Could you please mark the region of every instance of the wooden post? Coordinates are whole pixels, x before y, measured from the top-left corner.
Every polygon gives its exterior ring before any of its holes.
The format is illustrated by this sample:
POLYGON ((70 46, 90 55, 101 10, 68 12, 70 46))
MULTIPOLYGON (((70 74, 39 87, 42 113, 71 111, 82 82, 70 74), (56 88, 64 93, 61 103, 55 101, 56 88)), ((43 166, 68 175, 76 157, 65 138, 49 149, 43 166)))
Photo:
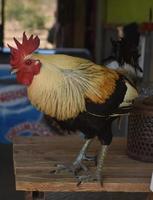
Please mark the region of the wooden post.
POLYGON ((45 193, 43 192, 33 191, 35 192, 25 192, 25 200, 45 200, 45 193))
POLYGON ((153 200, 153 193, 151 191, 148 195, 146 200, 153 200))
POLYGON ((44 192, 34 191, 32 195, 33 199, 34 200, 45 200, 45 196, 44 192))
POLYGON ((32 200, 32 192, 25 192, 25 200, 32 200))

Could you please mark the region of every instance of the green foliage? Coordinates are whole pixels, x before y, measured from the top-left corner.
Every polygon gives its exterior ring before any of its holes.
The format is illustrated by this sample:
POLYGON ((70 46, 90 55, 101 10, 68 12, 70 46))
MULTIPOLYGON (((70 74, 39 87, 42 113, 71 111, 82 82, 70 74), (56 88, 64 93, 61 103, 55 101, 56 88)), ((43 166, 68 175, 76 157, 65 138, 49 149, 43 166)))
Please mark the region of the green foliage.
MULTIPOLYGON (((30 29, 41 29, 45 28, 46 18, 41 12, 41 4, 37 4, 37 3, 41 1, 39 0, 23 1, 13 0, 7 0, 6 3, 6 20, 15 20, 20 22, 23 27, 23 28, 30 29)), ((43 2, 42 0, 41 2, 43 2)))
POLYGON ((20 21, 22 18, 22 16, 24 12, 24 4, 21 2, 14 1, 11 5, 9 2, 11 1, 6 1, 6 14, 5 12, 6 16, 5 15, 6 19, 6 20, 10 20, 15 19, 18 21, 20 21))

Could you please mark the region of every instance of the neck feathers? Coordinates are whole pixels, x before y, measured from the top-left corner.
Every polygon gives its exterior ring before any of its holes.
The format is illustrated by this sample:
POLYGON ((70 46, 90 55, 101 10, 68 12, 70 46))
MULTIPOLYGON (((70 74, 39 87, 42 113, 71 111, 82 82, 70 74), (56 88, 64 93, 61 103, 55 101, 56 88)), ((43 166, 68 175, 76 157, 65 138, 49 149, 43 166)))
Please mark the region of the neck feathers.
POLYGON ((57 65, 48 66, 42 67, 40 73, 36 76, 34 78, 32 83, 28 89, 28 94, 29 98, 34 106, 35 106, 46 114, 55 117, 59 120, 64 120, 76 117, 79 113, 86 110, 85 100, 90 99, 91 101, 95 101, 95 103, 100 103, 102 102, 111 95, 115 86, 115 80, 113 75, 109 82, 113 79, 113 84, 111 85, 111 89, 109 89, 105 86, 104 91, 102 87, 108 79, 105 75, 102 67, 97 66, 93 66, 93 63, 86 63, 70 68, 69 66, 64 68, 57 67, 57 65))

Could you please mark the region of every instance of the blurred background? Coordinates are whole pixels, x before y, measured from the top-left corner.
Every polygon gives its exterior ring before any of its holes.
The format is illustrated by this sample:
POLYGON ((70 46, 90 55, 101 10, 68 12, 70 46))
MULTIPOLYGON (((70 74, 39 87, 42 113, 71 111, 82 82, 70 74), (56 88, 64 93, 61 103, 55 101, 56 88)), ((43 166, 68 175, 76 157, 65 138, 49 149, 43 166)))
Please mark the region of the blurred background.
POLYGON ((40 48, 43 49, 66 48, 81 48, 89 50, 92 57, 96 62, 100 63, 111 54, 111 39, 116 37, 117 26, 125 26, 128 24, 135 22, 139 27, 141 36, 145 34, 145 31, 141 29, 143 23, 152 23, 152 14, 153 0, 143 0, 140 2, 137 0, 133 1, 119 0, 78 0, 27 0, 23 1, 13 0, 0 0, 0 46, 3 50, 7 47, 7 43, 11 44, 13 43, 12 38, 14 36, 20 39, 24 30, 28 34, 38 34, 41 40, 40 48))

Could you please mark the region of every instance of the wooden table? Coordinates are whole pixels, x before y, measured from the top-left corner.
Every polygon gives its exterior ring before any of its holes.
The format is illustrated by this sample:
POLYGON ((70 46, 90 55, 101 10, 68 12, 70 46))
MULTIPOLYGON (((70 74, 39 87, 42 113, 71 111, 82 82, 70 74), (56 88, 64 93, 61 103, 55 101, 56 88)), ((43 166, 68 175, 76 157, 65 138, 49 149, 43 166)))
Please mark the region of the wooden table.
MULTIPOLYGON (((101 191, 120 192, 150 192, 149 188, 150 186, 151 175, 153 170, 153 163, 146 163, 134 160, 128 157, 126 153, 126 139, 122 138, 114 138, 113 142, 110 146, 105 162, 103 175, 104 179, 103 188, 96 182, 84 183, 77 187, 76 184, 76 179, 69 173, 55 174, 51 174, 50 171, 55 168, 55 165, 61 163, 72 163, 84 141, 79 138, 76 134, 75 136, 65 136, 41 137, 37 136, 31 137, 16 137, 13 142, 13 150, 14 166, 16 185, 16 190, 20 190, 28 192, 27 199, 30 199, 29 194, 31 195, 31 199, 44 199, 44 192, 48 191, 61 192, 69 191, 70 192, 92 191, 97 192, 101 191)), ((100 146, 98 141, 94 141, 91 148, 89 151, 89 154, 95 154, 100 146)), ((94 164, 88 162, 89 167, 93 170, 95 169, 94 164)), ((153 200, 152 193, 148 198, 153 200)))

